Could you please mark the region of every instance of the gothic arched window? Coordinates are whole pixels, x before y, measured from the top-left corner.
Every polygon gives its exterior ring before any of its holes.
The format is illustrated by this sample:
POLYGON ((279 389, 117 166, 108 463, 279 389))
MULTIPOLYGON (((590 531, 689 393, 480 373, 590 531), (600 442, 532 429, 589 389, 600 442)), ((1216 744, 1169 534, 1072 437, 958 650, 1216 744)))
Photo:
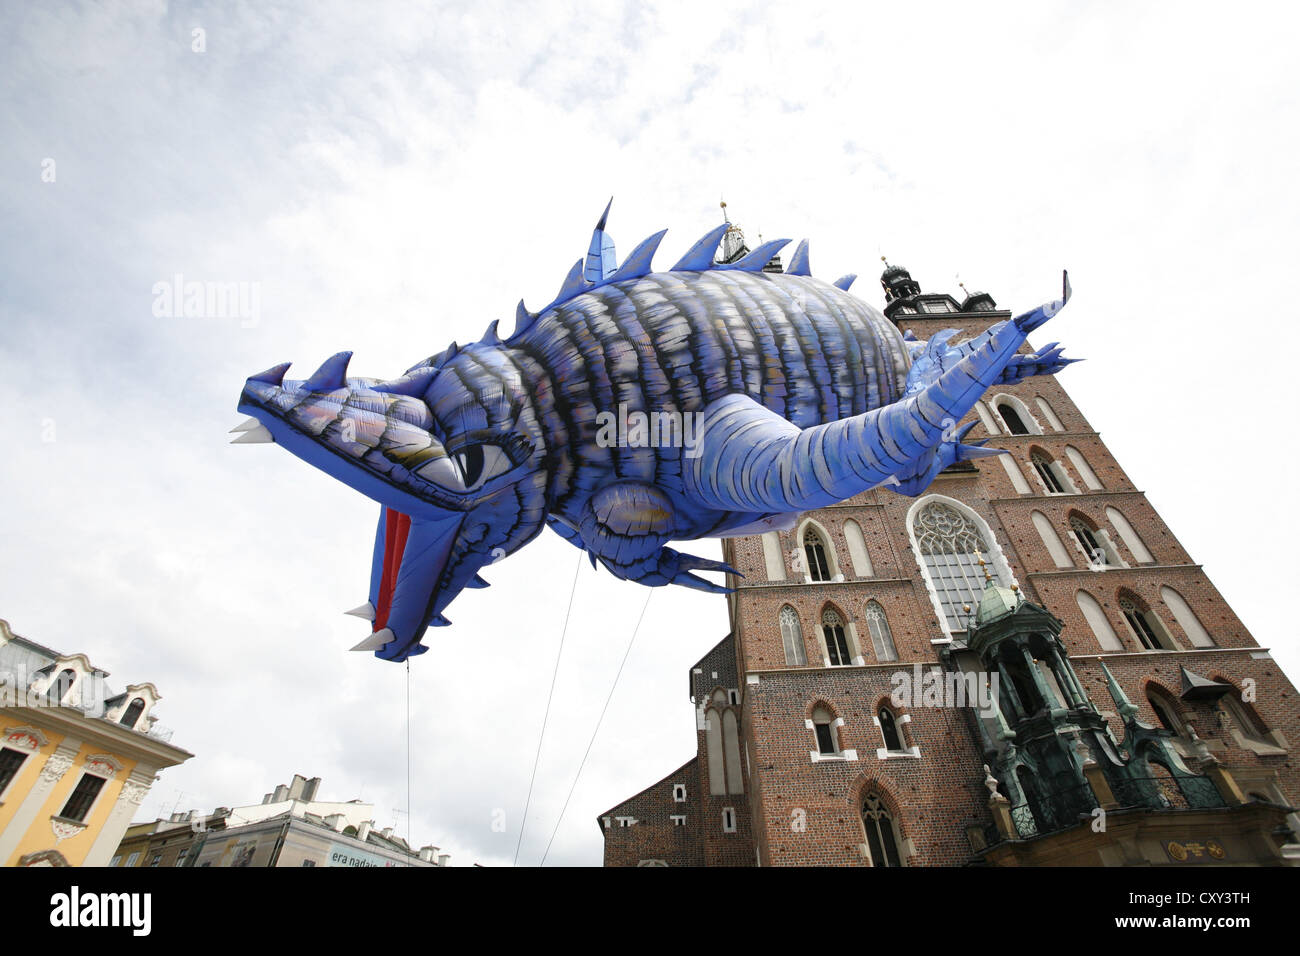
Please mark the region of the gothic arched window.
POLYGON ((868 600, 864 612, 864 618, 871 636, 873 650, 878 661, 883 662, 896 661, 898 657, 886 615, 882 606, 876 600, 868 600))
POLYGON ((832 713, 824 704, 819 704, 814 709, 812 717, 813 726, 819 755, 833 755, 839 753, 836 730, 832 713))
POLYGON ((1163 626, 1150 610, 1131 594, 1120 592, 1118 603, 1121 611, 1135 636, 1145 650, 1164 650, 1173 649, 1168 639, 1165 635, 1163 626))
POLYGON ((1008 402, 1001 402, 996 407, 1011 435, 1027 435, 1032 433, 1021 418, 1017 410, 1008 402))
POLYGON ((899 851, 899 841, 893 818, 877 794, 872 793, 864 801, 862 816, 872 865, 879 867, 899 867, 903 865, 899 851))
MULTIPOLYGON (((962 605, 977 606, 985 586, 984 570, 979 565, 980 556, 989 554, 990 546, 983 530, 969 517, 943 501, 935 500, 923 506, 913 519, 913 531, 920 556, 928 573, 929 581, 951 630, 965 630, 969 616, 962 605)), ((991 565, 990 570, 1002 585, 1008 584, 991 565)))
POLYGON ((779 613, 779 622, 787 665, 794 666, 806 664, 806 657, 800 620, 797 612, 789 605, 784 605, 779 613))
POLYGON ((851 659, 844 624, 839 614, 834 609, 828 608, 822 614, 822 626, 828 660, 832 666, 841 666, 851 664, 851 659))
POLYGON ((805 531, 803 543, 807 565, 807 572, 813 582, 830 581, 832 577, 826 554, 826 544, 819 533, 814 528, 810 527, 805 531))
POLYGON ((1072 491, 1058 465, 1045 454, 1039 451, 1034 451, 1031 455, 1031 463, 1047 490, 1049 494, 1064 494, 1072 491))
POLYGON ((877 715, 885 745, 886 750, 892 752, 900 752, 907 749, 904 745, 896 717, 888 707, 882 706, 879 710, 877 715))

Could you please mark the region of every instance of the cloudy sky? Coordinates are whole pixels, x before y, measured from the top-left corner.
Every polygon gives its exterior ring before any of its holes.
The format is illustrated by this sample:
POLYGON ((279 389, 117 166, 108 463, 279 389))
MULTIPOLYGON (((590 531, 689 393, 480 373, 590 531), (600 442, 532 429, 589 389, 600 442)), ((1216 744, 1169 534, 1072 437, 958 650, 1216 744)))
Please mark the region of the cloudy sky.
POLYGON ((552 297, 611 193, 611 229, 622 251, 665 226, 664 266, 718 220, 720 197, 750 236, 809 238, 817 275, 863 274, 856 292, 878 306, 880 255, 908 266, 926 289, 983 288, 1017 311, 1054 297, 1066 265, 1077 296, 1050 331, 1080 357, 1064 381, 1095 427, 1264 646, 1300 676, 1289 541, 1296 463, 1291 294, 1300 212, 1294 181, 1300 136, 1293 15, 1286 7, 1084 4, 523 4, 478 1, 460 4, 5 4, 0 10, 0 485, 0 616, 33 640, 89 655, 118 685, 150 679, 161 689, 160 719, 196 757, 159 780, 141 815, 251 802, 295 772, 323 776, 323 797, 373 801, 380 821, 471 864, 538 864, 555 832, 547 864, 599 864, 597 814, 683 763, 695 747, 686 671, 727 631, 724 601, 681 589, 647 591, 582 565, 526 831, 519 826, 578 553, 549 533, 488 572, 494 588, 463 593, 410 671, 411 821, 406 821, 406 669, 347 651, 368 628, 339 612, 365 601, 376 507, 276 447, 226 444, 244 378, 287 359, 300 377, 336 350, 353 349, 355 374, 389 375, 512 314, 520 296, 535 308, 552 297), (243 315, 188 317, 156 309, 154 287, 184 280, 242 283, 257 296, 243 315), (647 594, 646 617, 561 826, 556 823, 647 594))

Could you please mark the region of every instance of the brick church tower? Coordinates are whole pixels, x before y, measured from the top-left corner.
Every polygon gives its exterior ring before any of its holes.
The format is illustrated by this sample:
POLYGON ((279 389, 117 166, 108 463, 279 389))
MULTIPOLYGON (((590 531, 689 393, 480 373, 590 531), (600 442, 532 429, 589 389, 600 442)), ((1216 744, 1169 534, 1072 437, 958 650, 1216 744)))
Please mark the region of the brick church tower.
MULTIPOLYGON (((724 559, 745 576, 728 580, 731 632, 689 671, 699 747, 696 756, 659 782, 600 816, 607 865, 1173 865, 1195 863, 1294 865, 1300 861, 1300 772, 1291 765, 1290 742, 1300 743, 1300 697, 1266 649, 1260 646, 1127 475, 1054 376, 1040 377, 988 391, 969 418, 975 438, 1010 452, 951 467, 916 499, 881 488, 800 517, 790 529, 723 541, 724 559)), ((882 276, 888 319, 922 341, 944 329, 958 329, 957 343, 1008 317, 988 294, 925 294, 905 269, 889 265, 882 276)))

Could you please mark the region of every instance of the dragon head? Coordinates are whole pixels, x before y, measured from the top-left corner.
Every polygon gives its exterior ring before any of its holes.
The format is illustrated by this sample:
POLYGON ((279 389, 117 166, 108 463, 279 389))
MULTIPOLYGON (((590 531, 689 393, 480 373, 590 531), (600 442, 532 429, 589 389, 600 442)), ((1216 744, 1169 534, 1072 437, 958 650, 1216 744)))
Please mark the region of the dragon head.
POLYGON ((541 432, 515 367, 495 348, 475 344, 459 351, 455 345, 391 381, 346 377, 351 352, 336 353, 305 381, 284 381, 287 363, 248 378, 237 407, 251 418, 237 429, 236 443, 272 442, 381 504, 374 546, 368 602, 350 613, 371 619, 373 634, 354 649, 374 651, 378 657, 399 661, 428 649, 419 642, 427 627, 449 624, 442 612, 463 588, 488 586, 478 573, 482 567, 518 549, 545 526, 547 480, 541 432))

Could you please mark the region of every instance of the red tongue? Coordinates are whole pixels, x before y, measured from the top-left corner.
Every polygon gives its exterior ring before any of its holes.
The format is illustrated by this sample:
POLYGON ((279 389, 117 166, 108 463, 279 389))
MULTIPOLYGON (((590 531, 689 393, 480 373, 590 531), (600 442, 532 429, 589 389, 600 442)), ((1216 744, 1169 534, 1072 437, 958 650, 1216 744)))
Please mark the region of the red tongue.
POLYGON ((385 518, 385 541, 384 568, 378 596, 378 601, 373 626, 375 632, 385 627, 391 607, 392 597, 397 581, 411 520, 409 516, 388 507, 385 518))

